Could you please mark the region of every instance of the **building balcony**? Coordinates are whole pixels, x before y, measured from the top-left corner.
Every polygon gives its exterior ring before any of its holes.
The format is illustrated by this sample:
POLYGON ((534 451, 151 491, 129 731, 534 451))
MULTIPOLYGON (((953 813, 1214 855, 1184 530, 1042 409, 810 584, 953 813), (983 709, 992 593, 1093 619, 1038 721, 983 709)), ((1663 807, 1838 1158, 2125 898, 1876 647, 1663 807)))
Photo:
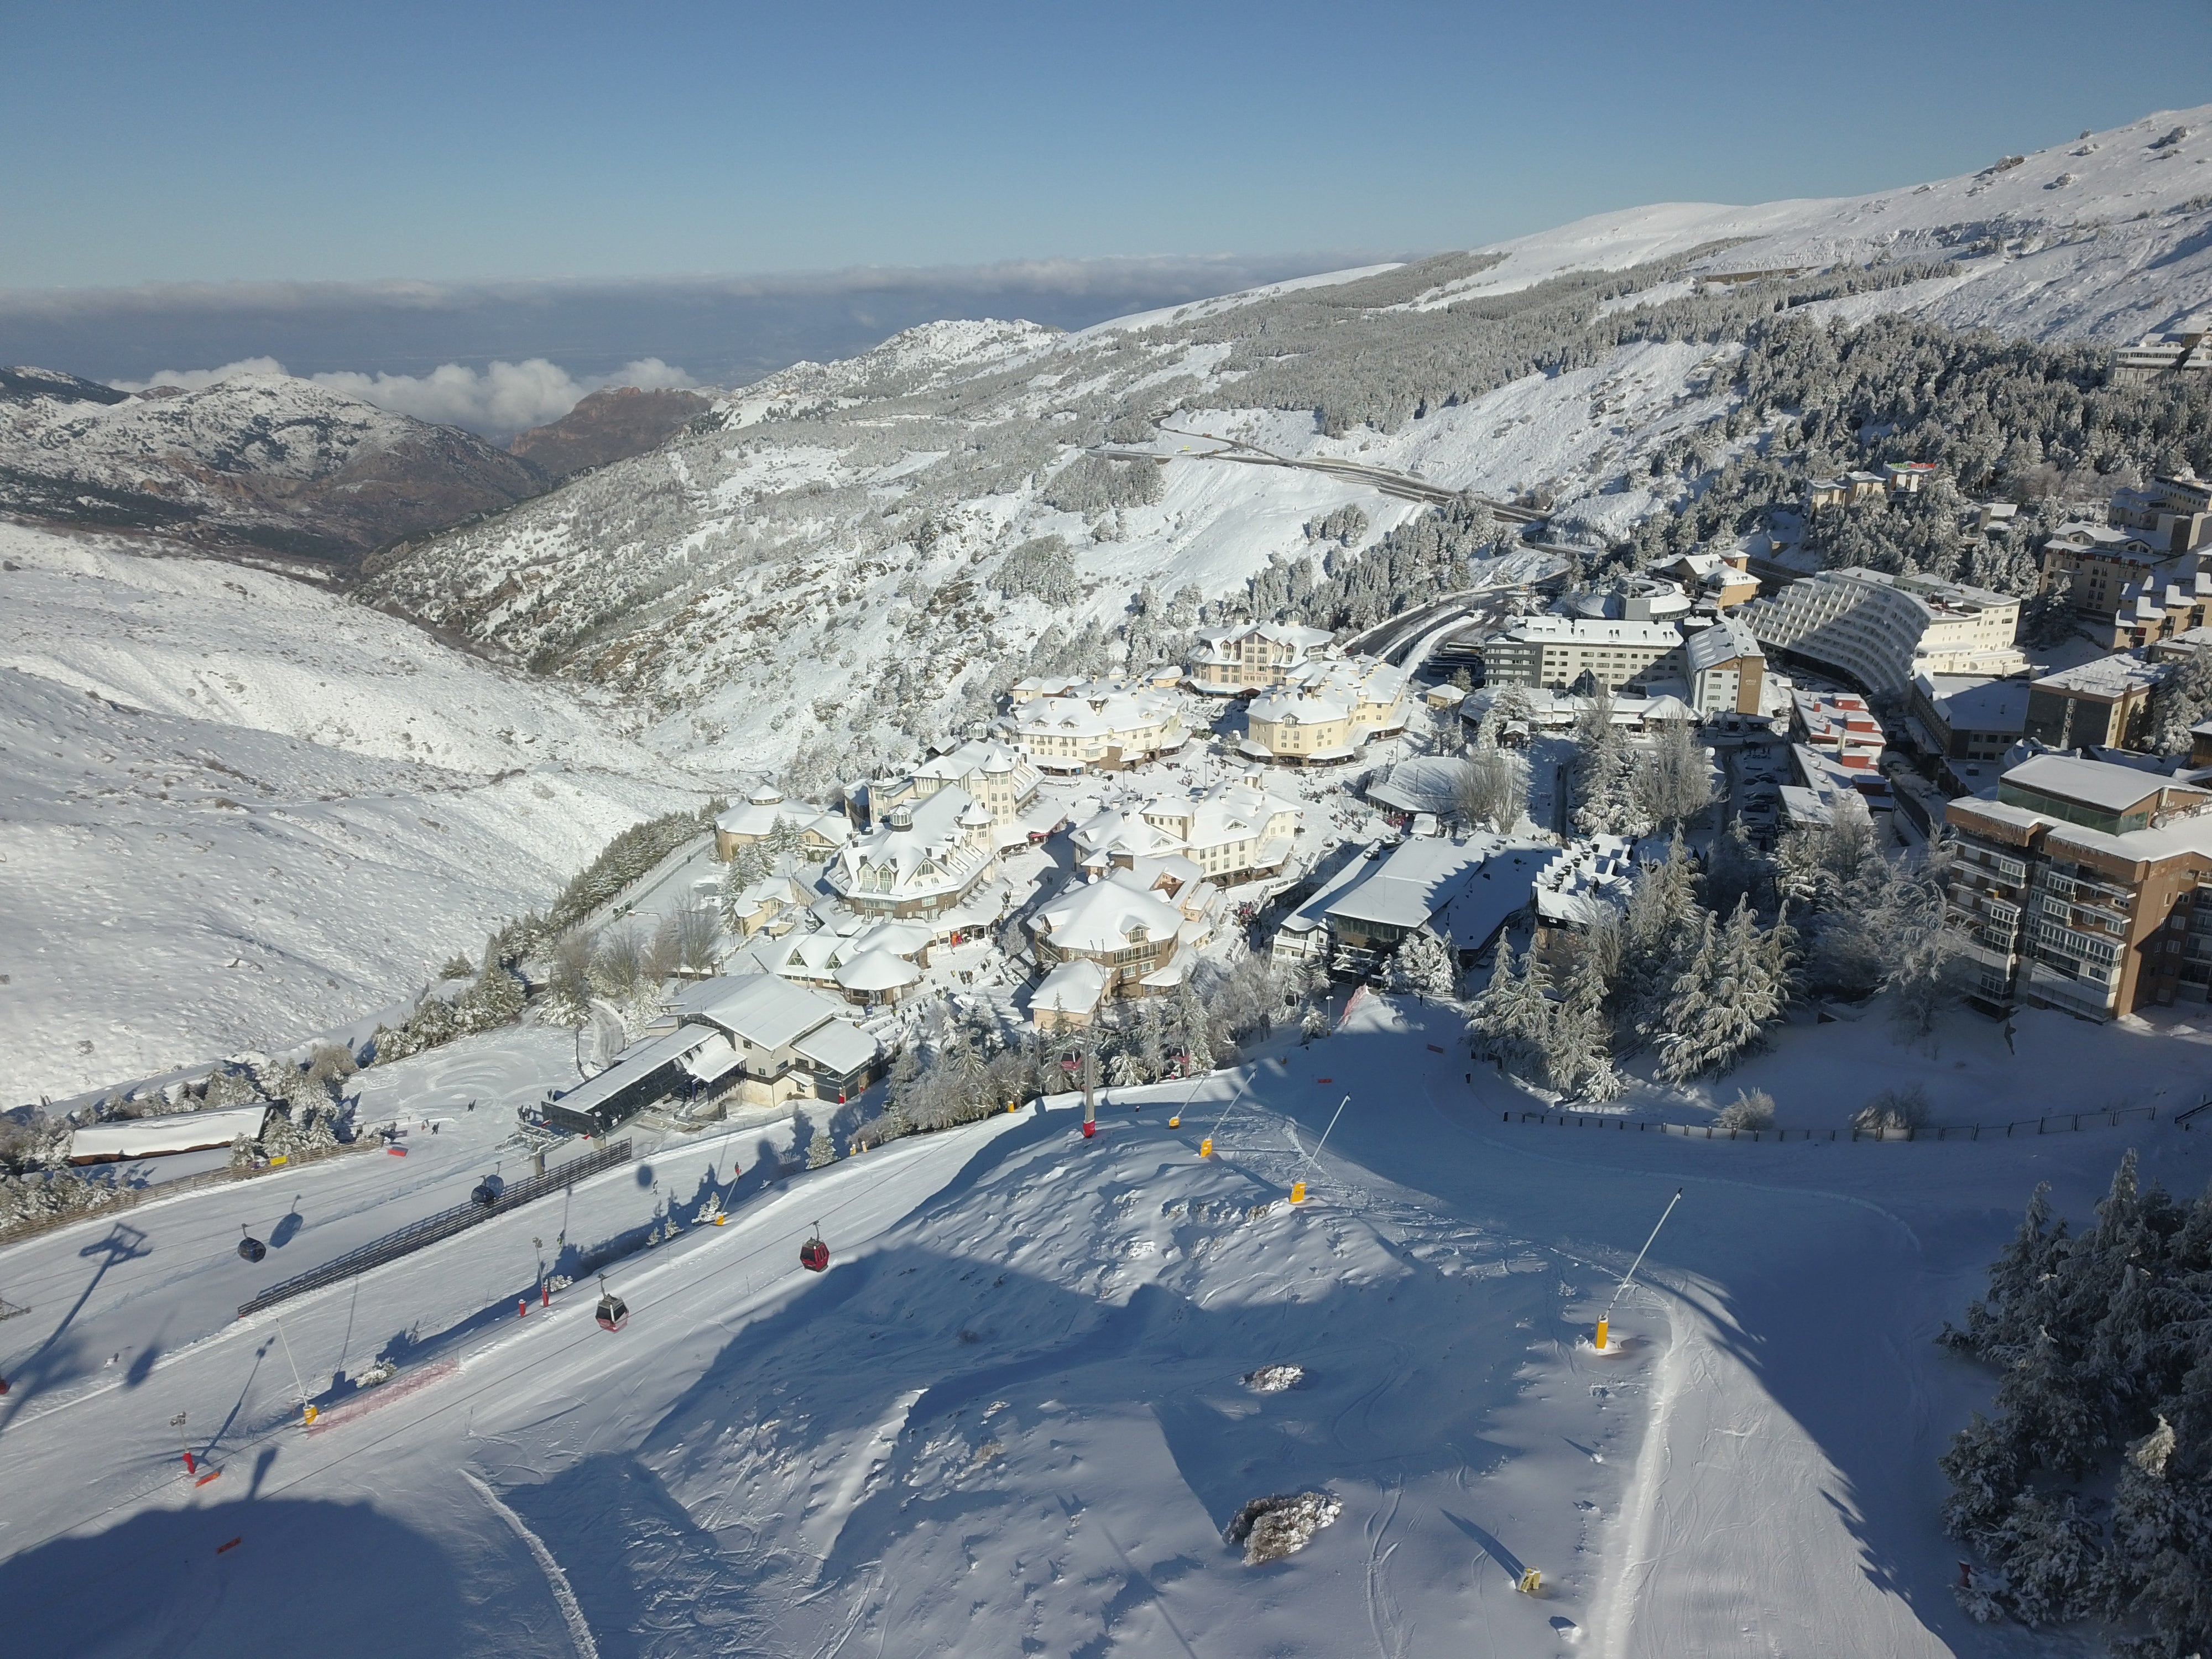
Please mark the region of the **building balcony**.
POLYGON ((2030 962, 2021 990, 2026 994, 2058 1007, 2100 1019, 2110 1019, 2115 1010, 2116 994, 2112 983, 2100 980, 2070 977, 2041 961, 2030 962))

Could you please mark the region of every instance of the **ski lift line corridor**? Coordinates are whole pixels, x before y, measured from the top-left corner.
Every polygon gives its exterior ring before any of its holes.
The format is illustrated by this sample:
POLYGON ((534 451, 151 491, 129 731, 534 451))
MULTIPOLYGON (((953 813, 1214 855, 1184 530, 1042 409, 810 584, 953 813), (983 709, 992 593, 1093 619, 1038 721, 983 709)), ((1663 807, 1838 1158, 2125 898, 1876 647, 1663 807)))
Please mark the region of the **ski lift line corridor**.
MULTIPOLYGON (((616 1299, 625 1320, 692 1294, 710 1279, 728 1279, 757 1263, 770 1272, 727 1313, 734 1317, 793 1290, 790 1278, 775 1278, 771 1264, 789 1259, 789 1225, 784 1212, 811 1200, 826 1224, 866 1206, 901 1178, 894 1165, 911 1157, 950 1156, 963 1163, 976 1155, 964 1132, 981 1127, 1001 1134, 1017 1122, 1000 1116, 944 1133, 899 1142, 870 1156, 876 1167, 864 1173, 845 1159, 828 1171, 843 1178, 836 1184, 852 1188, 825 1203, 820 1193, 775 1192, 764 1206, 731 1218, 741 1231, 686 1228, 684 1232, 702 1235, 700 1249, 640 1264, 616 1299), (750 1245, 733 1256, 724 1253, 743 1237, 750 1245), (639 1286, 665 1279, 660 1288, 641 1294, 639 1286)), ((489 1365, 483 1382, 462 1391, 440 1386, 429 1407, 419 1416, 399 1415, 384 1433, 326 1453, 289 1479, 263 1482, 257 1495, 266 1500, 380 1449, 429 1421, 505 1394, 561 1357, 606 1342, 606 1334, 587 1302, 592 1316, 580 1329, 536 1319, 503 1323, 499 1338, 465 1357, 471 1370, 514 1351, 511 1363, 489 1365)), ((144 1492, 131 1492, 102 1505, 41 1537, 10 1541, 15 1551, 33 1549, 146 1502, 144 1492)), ((281 1419, 222 1444, 234 1463, 257 1447, 299 1440, 301 1420, 289 1410, 281 1419)), ((848 1243, 848 1249, 860 1250, 900 1223, 903 1215, 893 1212, 848 1243)))
POLYGON ((479 1184, 467 1202, 437 1213, 261 1292, 239 1306, 238 1316, 242 1319, 300 1295, 333 1285, 408 1255, 510 1211, 630 1160, 632 1142, 626 1138, 528 1179, 495 1185, 495 1177, 479 1184))

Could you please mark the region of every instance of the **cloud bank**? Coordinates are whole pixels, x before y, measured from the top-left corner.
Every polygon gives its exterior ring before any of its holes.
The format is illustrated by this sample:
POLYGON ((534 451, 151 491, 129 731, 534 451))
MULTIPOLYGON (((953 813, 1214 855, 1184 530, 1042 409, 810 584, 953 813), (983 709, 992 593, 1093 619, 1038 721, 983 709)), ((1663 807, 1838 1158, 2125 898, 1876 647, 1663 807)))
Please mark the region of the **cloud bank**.
POLYGON ((1257 258, 1184 256, 1019 262, 926 269, 868 268, 792 275, 484 282, 244 283, 90 289, 0 289, 0 364, 33 364, 122 385, 186 379, 164 365, 274 362, 411 413, 504 434, 556 416, 561 400, 610 384, 670 385, 652 366, 683 364, 665 374, 717 386, 739 387, 802 358, 823 362, 857 355, 904 328, 949 318, 1017 318, 1068 329, 1296 276, 1373 263, 1374 252, 1344 252, 1257 258))
MULTIPOLYGON (((649 389, 690 386, 697 383, 690 374, 656 357, 637 360, 609 374, 580 377, 540 356, 517 362, 494 361, 482 372, 458 363, 446 363, 421 376, 336 370, 301 377, 386 409, 434 423, 456 425, 501 439, 558 419, 589 393, 611 386, 649 389)), ((289 371, 276 358, 257 356, 204 370, 161 369, 143 381, 114 380, 118 388, 136 392, 153 385, 174 386, 194 391, 241 374, 284 374, 289 371)))

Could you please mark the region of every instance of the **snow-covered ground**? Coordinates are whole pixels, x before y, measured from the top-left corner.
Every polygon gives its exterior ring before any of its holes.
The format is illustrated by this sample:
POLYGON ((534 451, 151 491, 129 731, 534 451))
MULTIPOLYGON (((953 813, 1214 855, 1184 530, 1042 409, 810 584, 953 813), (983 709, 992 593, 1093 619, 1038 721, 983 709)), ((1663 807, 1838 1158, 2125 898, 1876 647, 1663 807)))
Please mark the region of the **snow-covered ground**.
MULTIPOLYGON (((1110 1098, 1088 1145, 1073 1101, 886 1147, 771 1185, 758 1169, 790 1148, 790 1123, 698 1136, 343 1286, 242 1322, 230 1310, 253 1290, 459 1197, 495 1158, 512 1102, 569 1074, 558 1033, 511 1031, 398 1064, 379 1086, 447 1120, 404 1161, 372 1153, 154 1203, 0 1250, 0 1294, 33 1310, 0 1328, 0 1360, 16 1385, 0 1407, 0 1593, 26 1652, 581 1653, 1831 1654, 2055 1653, 2070 1643, 1973 1626, 1954 1607, 1935 1455, 1995 1383, 1936 1349, 2039 1180, 2078 1219, 2132 1144, 2151 1175, 2187 1192, 2212 1173, 2212 1141, 2157 1124, 1997 1143, 1735 1143, 1501 1122, 1516 1098, 1468 1069, 1452 1015, 1364 996, 1339 1035, 1204 1080, 1176 1130, 1180 1086, 1110 1098), (543 1255, 644 1234, 671 1200, 684 1231, 611 1267, 631 1323, 611 1337, 592 1322, 590 1280, 517 1318, 543 1255), (1249 1568, 1220 1531, 1252 1497, 1327 1491, 1343 1513, 1286 1562, 1249 1568), (1613 1322, 1622 1351, 1601 1358, 1588 1330, 1675 1188, 1686 1195, 1613 1322), (331 1388, 383 1352, 404 1363, 381 1390, 331 1388), (836 1260, 819 1279, 799 1268, 796 1247, 818 1221, 836 1260), (251 1268, 230 1250, 241 1221, 283 1247, 251 1268), (1300 1385, 1269 1394, 1240 1379, 1274 1364, 1304 1367, 1300 1385), (205 1487, 185 1478, 179 1439, 223 1470, 205 1487), (1303 1159, 1346 1092, 1354 1097, 1312 1170, 1303 1159), (709 1192, 728 1202, 727 1226, 690 1224, 709 1192), (324 1420, 300 1430, 292 1361, 324 1420), (1242 1090, 1208 1162, 1196 1144, 1242 1090)), ((1928 1082, 1942 1118, 1993 1090, 2023 1110, 2073 1097, 2089 1072, 2131 1065, 2172 1085, 2202 1040, 2032 1015, 1990 1054, 1963 1018, 1924 1053, 1838 1024, 1790 1030, 1757 1079, 1790 1101, 1826 1078, 1928 1082)))
POLYGON ((0 524, 0 592, 12 626, 0 646, 0 1045, 9 1059, 6 1103, 113 1085, 263 1043, 286 1045, 410 994, 453 951, 475 951, 498 921, 543 904, 619 830, 641 817, 696 804, 708 787, 618 735, 612 715, 571 690, 497 670, 394 620, 304 584, 143 542, 106 541, 0 524))

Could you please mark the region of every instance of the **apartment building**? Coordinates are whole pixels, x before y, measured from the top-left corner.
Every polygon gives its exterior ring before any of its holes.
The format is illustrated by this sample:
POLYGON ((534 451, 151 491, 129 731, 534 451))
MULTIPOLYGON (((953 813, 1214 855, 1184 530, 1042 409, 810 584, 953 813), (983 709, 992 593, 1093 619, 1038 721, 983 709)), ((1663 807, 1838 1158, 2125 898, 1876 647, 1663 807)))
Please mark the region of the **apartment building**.
POLYGON ((1725 714, 1758 714, 1765 682, 1765 656, 1751 630, 1735 617, 1722 616, 1705 627, 1689 629, 1684 640, 1683 659, 1689 695, 1686 700, 1701 719, 1725 714))
POLYGON ((1332 632, 1293 623, 1260 623, 1225 628, 1206 628, 1195 631, 1200 647, 1188 672, 1192 689, 1209 695, 1231 696, 1283 685, 1298 669, 1326 655, 1335 637, 1332 632))
POLYGON ((1663 660, 1672 667, 1684 642, 1681 631, 1672 621, 1607 619, 1543 614, 1524 618, 1485 643, 1486 683, 1565 690, 1587 672, 1607 690, 1616 690, 1656 671, 1663 660))
POLYGON ((957 787, 947 786, 916 803, 902 802, 889 808, 878 827, 854 838, 831 863, 827 878, 831 887, 849 908, 872 920, 934 918, 956 907, 997 869, 996 830, 992 813, 957 787))
POLYGON ((2138 649, 2107 656, 2038 678, 2030 682, 2022 734, 2054 748, 2104 747, 2138 748, 2148 739, 2153 692, 2172 670, 2169 664, 2151 661, 2138 649))
POLYGON ((866 802, 871 823, 879 823, 891 807, 917 804, 949 787, 957 788, 991 813, 994 824, 1002 831, 1018 830, 1023 813, 1034 803, 1042 780, 1037 769, 1024 755, 1006 745, 973 739, 925 762, 902 780, 869 785, 866 802))
POLYGON ((1907 719, 1929 751, 1948 761, 1982 762, 2001 759, 2023 737, 2031 687, 2027 680, 1917 673, 1907 700, 1907 719))
POLYGON ((2142 384, 2165 376, 2212 371, 2212 349, 2204 346, 2205 334, 2196 331, 2176 333, 2148 334, 2134 344, 2119 347, 2113 352, 2112 379, 2118 384, 2142 384))
POLYGON ((1951 801, 1946 814, 1958 853, 1947 879, 1947 919, 1975 968, 1979 1000, 1996 1006, 2023 1001, 2101 1019, 2181 999, 2202 1000, 2212 981, 2212 793, 2126 766, 2041 754, 2004 773, 1995 800, 1968 797, 1951 801))
POLYGON ((2017 598, 1928 576, 1902 575, 1852 568, 1822 572, 1743 607, 1739 616, 1763 647, 1845 676, 1871 693, 1902 696, 1916 672, 2002 675, 2023 672, 2028 663, 2014 645, 2020 617, 2017 598))
POLYGON ((1181 698, 1169 691, 1113 690, 1096 685, 1082 688, 1083 695, 1039 698, 1017 704, 1013 711, 1018 743, 1038 769, 1060 774, 1123 769, 1181 748, 1189 737, 1181 698))

